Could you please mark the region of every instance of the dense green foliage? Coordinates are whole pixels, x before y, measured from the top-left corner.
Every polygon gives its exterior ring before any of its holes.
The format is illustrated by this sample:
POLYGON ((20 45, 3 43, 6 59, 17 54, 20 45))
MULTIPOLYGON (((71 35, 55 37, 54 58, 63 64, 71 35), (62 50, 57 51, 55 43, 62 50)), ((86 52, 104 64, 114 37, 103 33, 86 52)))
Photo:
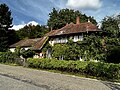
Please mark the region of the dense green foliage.
POLYGON ((105 54, 106 56, 106 60, 104 61, 114 63, 120 63, 120 58, 119 60, 120 52, 120 47, 119 49, 120 43, 120 16, 118 15, 116 16, 112 17, 114 16, 105 17, 102 22, 102 26, 101 29, 106 32, 105 39, 106 50, 105 54))
POLYGON ((8 28, 12 27, 12 22, 11 11, 10 11, 8 6, 5 4, 0 4, 0 51, 6 51, 7 46, 8 48, 9 42, 9 32, 8 28))
POLYGON ((83 60, 99 60, 103 61, 105 58, 105 53, 104 55, 105 51, 105 48, 103 46, 103 42, 104 42, 102 37, 101 37, 97 35, 97 36, 93 34, 91 35, 86 35, 85 34, 84 39, 85 40, 81 41, 76 42, 76 43, 71 40, 67 41, 69 42, 65 44, 56 44, 56 45, 52 47, 53 53, 53 57, 60 59, 60 57, 64 58, 66 60, 78 60, 82 57, 83 60))
POLYGON ((106 33, 107 31, 107 36, 110 37, 114 38, 112 37, 118 37, 119 35, 119 29, 117 19, 116 21, 115 17, 107 17, 105 18, 104 18, 102 22, 102 26, 101 29, 105 31, 106 33))
POLYGON ((0 63, 13 63, 13 64, 23 65, 24 64, 24 59, 26 59, 26 58, 32 58, 34 54, 35 55, 35 52, 29 49, 28 50, 22 50, 22 52, 19 47, 16 50, 14 53, 9 51, 6 52, 0 52, 0 63), (23 58, 20 58, 21 55, 23 58), (23 59, 23 58, 25 58, 23 59))
POLYGON ((18 63, 17 58, 19 58, 16 53, 8 52, 0 52, 0 63, 18 63))
POLYGON ((35 54, 35 52, 33 50, 29 49, 27 50, 22 50, 20 54, 21 56, 22 54, 23 58, 26 58, 24 59, 29 58, 31 57, 32 58, 35 54))
POLYGON ((50 29, 50 26, 53 30, 61 28, 67 24, 68 23, 72 23, 70 22, 76 23, 76 17, 79 16, 80 16, 80 22, 87 22, 89 18, 91 22, 95 24, 97 24, 96 20, 92 17, 91 16, 87 16, 87 15, 80 13, 82 12, 72 10, 70 9, 63 9, 59 10, 59 11, 54 8, 53 9, 52 11, 49 15, 50 19, 49 17, 47 25, 49 26, 50 29))
POLYGON ((86 45, 82 44, 82 47, 85 47, 83 49, 84 53, 82 53, 86 55, 86 59, 89 59, 103 61, 105 58, 105 49, 103 45, 104 45, 104 40, 101 36, 92 34, 93 35, 89 35, 85 36, 84 41, 83 41, 85 44, 86 45))
POLYGON ((112 46, 120 46, 120 38, 110 38, 106 37, 105 40, 106 45, 110 46, 114 45, 112 46))
POLYGON ((120 57, 119 59, 120 53, 120 38, 113 38, 107 37, 105 38, 106 50, 106 54, 105 52, 106 56, 105 62, 114 63, 120 63, 120 57))
POLYGON ((68 43, 64 44, 55 44, 52 48, 52 53, 53 51, 52 55, 53 57, 58 59, 73 60, 80 60, 82 57, 82 60, 88 61, 92 60, 96 60, 104 62, 115 63, 120 63, 120 57, 119 59, 120 53, 120 47, 119 49, 120 45, 120 38, 106 38, 108 37, 102 38, 102 37, 98 35, 95 35, 91 34, 93 35, 88 35, 84 36, 84 40, 83 41, 79 41, 75 43, 72 42, 74 41, 69 41, 68 43))
POLYGON ((107 54, 106 61, 112 63, 120 63, 120 46, 109 46, 110 49, 108 49, 107 54))
MULTIPOLYGON (((71 72, 81 74, 93 76, 100 77, 108 79, 120 79, 120 64, 110 64, 113 63, 120 63, 120 17, 119 15, 115 17, 107 17, 103 19, 101 29, 106 32, 105 33, 104 38, 102 34, 96 34, 84 35, 84 40, 73 43, 73 41, 69 40, 69 42, 65 44, 54 44, 56 45, 52 47, 48 44, 45 44, 44 49, 43 47, 44 54, 48 49, 52 49, 52 58, 56 58, 61 60, 51 59, 28 59, 27 62, 29 67, 39 68, 43 69, 58 70, 67 72, 71 72), (89 62, 92 60, 98 60, 103 62, 91 62, 89 62), (88 62, 86 62, 77 61, 81 59, 81 58, 88 62), (106 63, 102 63, 104 62, 108 62, 106 63)), ((85 15, 78 11, 76 11, 69 9, 62 9, 58 11, 54 7, 51 13, 49 14, 50 18, 49 18, 47 23, 48 27, 40 25, 35 26, 30 24, 17 31, 11 30, 8 29, 12 27, 12 21, 11 12, 6 4, 0 4, 0 63, 15 63, 20 64, 20 56, 22 55, 25 59, 31 57, 35 54, 35 52, 31 50, 27 50, 27 51, 23 50, 21 51, 19 46, 15 53, 9 52, 5 52, 3 51, 7 51, 9 45, 13 44, 19 40, 26 38, 38 38, 42 37, 46 33, 50 31, 50 28, 54 29, 58 29, 63 27, 64 26, 68 23, 72 23, 70 22, 76 23, 76 17, 80 15, 80 22, 86 22, 89 18, 91 22, 96 25, 97 23, 95 19, 93 17, 85 15)))
POLYGON ((75 43, 71 42, 71 41, 66 44, 58 44, 53 47, 52 46, 53 52, 52 56, 58 59, 60 59, 64 58, 66 60, 79 60, 81 58, 84 60, 88 60, 86 61, 93 60, 97 60, 105 62, 114 63, 120 63, 119 56, 119 48, 116 47, 120 46, 120 40, 119 36, 120 34, 119 30, 120 18, 119 19, 116 15, 116 17, 108 17, 104 19, 103 18, 102 25, 101 29, 106 32, 104 32, 104 35, 99 33, 99 34, 84 35, 84 39, 81 43, 81 41, 75 43), (66 53, 64 53, 64 52, 68 52, 66 53), (62 52, 63 52, 62 54, 61 52, 62 52), (115 49, 116 48, 118 49, 115 49))
POLYGON ((42 26, 38 25, 36 26, 29 24, 31 25, 26 25, 26 26, 17 31, 16 32, 19 38, 19 39, 30 38, 39 38, 43 36, 45 36, 43 35, 49 31, 49 30, 46 26, 42 25, 44 26, 40 25, 42 26))
MULTIPOLYGON (((57 44, 53 47, 52 48, 52 55, 53 57, 58 59, 73 60, 77 60, 81 59, 89 61, 90 60, 96 60, 115 63, 120 63, 119 56, 119 51, 120 51, 118 47, 120 46, 120 15, 114 17, 108 16, 110 17, 105 17, 102 22, 102 26, 101 29, 106 32, 104 39, 103 39, 102 35, 84 35, 84 39, 83 41, 79 41, 75 43, 74 43, 71 41, 70 41, 66 44, 57 44)), ((43 36, 44 36, 45 33, 49 32, 50 27, 54 28, 52 29, 57 29, 62 27, 66 25, 68 23, 72 23, 70 22, 76 23, 76 17, 79 16, 80 16, 80 22, 87 22, 88 19, 90 19, 90 21, 96 25, 97 24, 95 19, 93 17, 83 14, 79 11, 77 11, 69 9, 66 9, 56 10, 54 7, 51 13, 49 15, 50 17, 47 24, 49 27, 49 28, 44 25, 39 25, 35 26, 30 24, 31 25, 27 25, 21 29, 17 31, 11 30, 8 29, 12 27, 12 21, 11 12, 6 4, 0 4, 0 52, 7 51, 9 45, 10 45, 22 39, 27 38, 39 38, 43 36)), ((29 51, 25 51, 23 55, 26 59, 28 57, 30 53, 29 51)), ((44 54, 46 50, 52 47, 47 44, 46 44, 45 48, 44 49, 43 47, 44 54)))
POLYGON ((53 58, 54 57, 58 59, 63 59, 61 60, 65 59, 66 55, 66 53, 69 47, 67 46, 69 45, 63 44, 55 44, 57 45, 53 46, 52 50, 53 54, 53 58))
POLYGON ((9 31, 8 35, 9 33, 8 38, 8 44, 9 46, 19 41, 20 39, 18 36, 18 35, 15 30, 9 30, 9 31))
POLYGON ((100 77, 108 79, 119 79, 120 73, 119 74, 120 70, 120 65, 118 64, 112 64, 97 62, 98 63, 94 62, 89 62, 73 61, 58 60, 54 59, 35 59, 29 58, 27 61, 29 67, 41 69, 45 69, 56 70, 70 72, 87 75, 93 76, 100 77))

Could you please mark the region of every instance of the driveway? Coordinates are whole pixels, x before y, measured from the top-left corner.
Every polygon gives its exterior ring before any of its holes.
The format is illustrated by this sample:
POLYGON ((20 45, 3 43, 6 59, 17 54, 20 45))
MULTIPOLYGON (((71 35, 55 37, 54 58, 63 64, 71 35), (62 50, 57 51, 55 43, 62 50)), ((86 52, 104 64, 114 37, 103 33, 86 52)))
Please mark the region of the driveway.
MULTIPOLYGON (((39 87, 39 90, 116 90, 120 90, 120 85, 118 84, 105 81, 102 81, 93 79, 77 77, 78 76, 67 75, 56 73, 49 72, 40 70, 31 69, 27 68, 23 68, 22 66, 12 66, 0 64, 0 78, 6 78, 4 77, 11 79, 15 79, 12 81, 10 82, 13 83, 14 83, 14 80, 16 80, 21 82, 22 83, 26 83, 28 86, 31 85, 33 86, 30 86, 32 88, 36 88, 34 89, 24 89, 24 86, 21 85, 21 87, 23 87, 23 89, 21 89, 22 90, 38 90, 39 87)), ((5 85, 8 87, 10 86, 9 83, 5 85)), ((3 79, 0 79, 0 83, 1 85, 1 80, 3 79)), ((4 79, 5 82, 8 79, 4 79)), ((14 90, 14 89, 8 89, 10 90, 14 90)), ((0 90, 2 90, 1 88, 0 86, 0 90)), ((20 90, 19 89, 15 89, 16 90, 20 90)))

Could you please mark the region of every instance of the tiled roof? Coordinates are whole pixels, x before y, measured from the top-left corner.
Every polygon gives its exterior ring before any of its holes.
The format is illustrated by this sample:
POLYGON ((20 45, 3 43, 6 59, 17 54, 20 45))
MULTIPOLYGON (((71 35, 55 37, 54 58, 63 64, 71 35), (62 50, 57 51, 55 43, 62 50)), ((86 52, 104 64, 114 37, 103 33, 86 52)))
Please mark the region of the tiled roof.
POLYGON ((20 47, 30 47, 35 50, 41 49, 43 45, 44 44, 46 39, 47 39, 47 37, 43 37, 41 38, 31 39, 27 39, 21 40, 18 42, 10 46, 10 48, 14 48, 19 46, 20 47))
POLYGON ((47 37, 41 37, 43 38, 30 39, 21 40, 18 42, 10 46, 10 48, 21 47, 31 47, 31 49, 36 50, 40 50, 43 46, 47 40, 49 38, 47 37))
POLYGON ((18 42, 10 46, 11 47, 19 47, 17 46, 24 47, 30 47, 36 43, 37 41, 41 39, 42 38, 38 38, 34 39, 27 39, 21 40, 18 42))
POLYGON ((37 42, 33 47, 34 50, 38 50, 39 49, 40 50, 46 42, 47 41, 49 37, 45 36, 43 37, 39 40, 37 42))
POLYGON ((48 36, 54 36, 58 35, 71 34, 75 33, 88 32, 95 32, 93 31, 98 32, 102 30, 99 30, 97 26, 96 26, 90 22, 85 22, 87 23, 74 24, 72 23, 68 24, 62 28, 57 30, 53 30, 46 34, 48 36))

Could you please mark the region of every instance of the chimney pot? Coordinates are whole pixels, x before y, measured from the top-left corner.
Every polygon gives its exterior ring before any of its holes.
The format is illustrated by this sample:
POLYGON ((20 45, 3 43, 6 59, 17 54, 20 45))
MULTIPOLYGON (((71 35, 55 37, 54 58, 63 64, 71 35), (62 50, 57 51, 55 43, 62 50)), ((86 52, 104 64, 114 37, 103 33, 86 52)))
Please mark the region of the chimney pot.
POLYGON ((78 15, 76 19, 76 24, 80 24, 80 17, 78 15))

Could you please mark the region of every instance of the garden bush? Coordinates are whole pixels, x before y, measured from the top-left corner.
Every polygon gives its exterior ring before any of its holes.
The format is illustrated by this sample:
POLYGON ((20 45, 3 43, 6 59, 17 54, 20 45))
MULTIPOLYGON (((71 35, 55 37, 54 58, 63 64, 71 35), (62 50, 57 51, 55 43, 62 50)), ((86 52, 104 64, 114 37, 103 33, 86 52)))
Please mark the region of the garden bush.
POLYGON ((7 51, 9 52, 0 52, 0 63, 14 63, 18 64, 19 61, 17 60, 21 60, 17 58, 19 58, 16 53, 14 53, 7 51))
POLYGON ((63 60, 49 59, 35 59, 29 58, 27 61, 28 66, 30 67, 43 69, 56 70, 62 71, 75 73, 84 75, 88 75, 92 76, 101 77, 107 79, 118 79, 120 78, 119 74, 120 76, 120 64, 102 63, 104 62, 90 62, 74 61, 70 60, 70 61, 63 60))
POLYGON ((106 60, 108 63, 120 63, 120 46, 108 46, 108 48, 106 60))
POLYGON ((21 54, 23 58, 27 59, 28 58, 32 58, 35 54, 35 52, 34 51, 30 49, 26 50, 23 49, 20 54, 20 56, 21 54))
POLYGON ((91 62, 87 65, 86 70, 87 74, 91 75, 92 76, 100 77, 108 79, 118 79, 120 74, 119 72, 120 72, 119 68, 120 70, 120 65, 119 64, 115 64, 109 63, 110 64, 106 63, 100 62, 97 63, 91 62))

